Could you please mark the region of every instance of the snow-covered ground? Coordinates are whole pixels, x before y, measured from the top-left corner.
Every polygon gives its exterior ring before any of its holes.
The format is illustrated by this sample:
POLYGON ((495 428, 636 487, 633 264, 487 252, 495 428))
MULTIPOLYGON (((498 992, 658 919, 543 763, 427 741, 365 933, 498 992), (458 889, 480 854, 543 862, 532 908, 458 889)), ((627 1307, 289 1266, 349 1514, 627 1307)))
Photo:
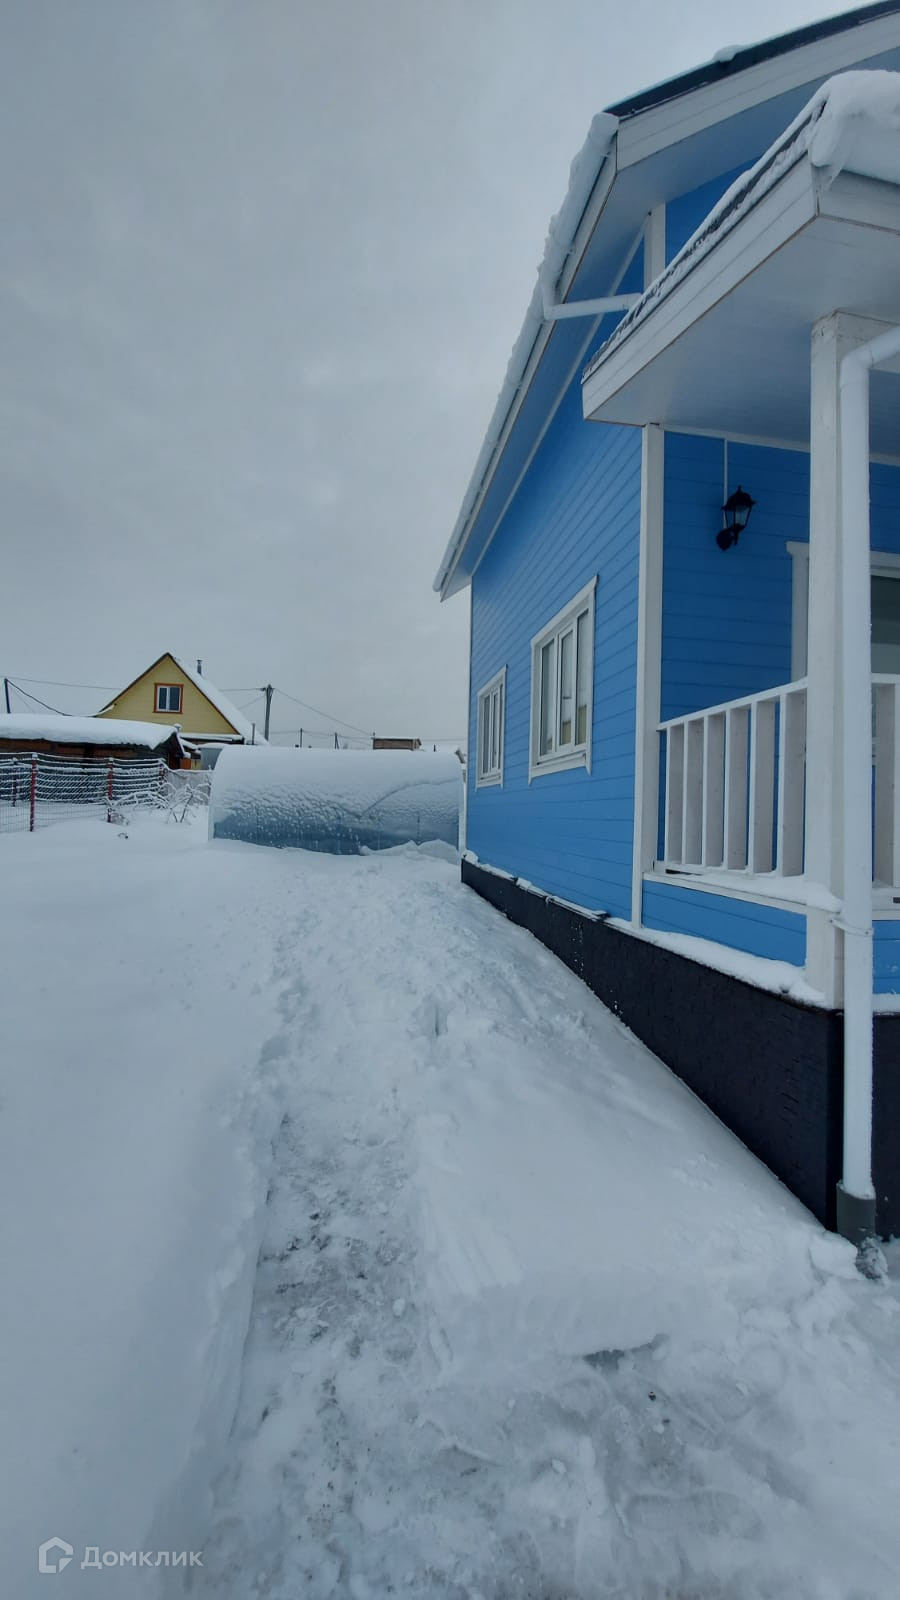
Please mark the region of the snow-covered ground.
MULTIPOLYGON (((550 955, 462 887, 440 847, 348 859, 206 842, 200 829, 151 821, 120 831, 91 821, 0 840, 3 1019, 2 1105, 2 1593, 46 1595, 36 1547, 52 1535, 103 1551, 203 1549, 191 1592, 224 1600, 413 1597, 660 1600, 894 1600, 900 1568, 900 1325, 893 1285, 864 1282, 851 1258, 550 955), (260 1236, 262 1242, 235 1426, 231 1422, 260 1236)), ((77 1557, 57 1580, 59 1594, 146 1595, 184 1583, 184 1568, 83 1570, 77 1557)))

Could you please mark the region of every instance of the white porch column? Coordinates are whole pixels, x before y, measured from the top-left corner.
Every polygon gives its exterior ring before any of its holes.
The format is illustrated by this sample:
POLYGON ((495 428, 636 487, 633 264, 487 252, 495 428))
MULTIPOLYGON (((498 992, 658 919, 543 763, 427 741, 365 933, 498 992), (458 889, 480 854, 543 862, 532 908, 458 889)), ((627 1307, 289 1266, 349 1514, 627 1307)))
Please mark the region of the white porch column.
MULTIPOLYGON (((807 796, 805 856, 805 875, 842 900, 843 791, 841 765, 842 733, 839 697, 842 629, 841 596, 842 539, 839 449, 840 409, 840 363, 846 354, 885 331, 886 323, 836 311, 813 326, 811 356, 810 470, 810 522, 807 680, 807 796)), ((843 942, 830 913, 808 909, 807 977, 811 985, 822 992, 828 1005, 836 1007, 843 1004, 843 942)))
MULTIPOLYGON (((840 317, 832 314, 813 327, 811 358, 810 466, 810 524, 807 674, 807 789, 805 871, 808 878, 840 897, 840 868, 839 825, 842 798, 839 766, 835 756, 840 748, 838 651, 840 639, 839 534, 840 514, 839 449, 839 374, 841 357, 853 345, 840 330, 840 317)), ((828 1006, 839 1005, 841 997, 838 939, 830 914, 810 908, 807 920, 807 974, 810 984, 823 993, 828 1006)))

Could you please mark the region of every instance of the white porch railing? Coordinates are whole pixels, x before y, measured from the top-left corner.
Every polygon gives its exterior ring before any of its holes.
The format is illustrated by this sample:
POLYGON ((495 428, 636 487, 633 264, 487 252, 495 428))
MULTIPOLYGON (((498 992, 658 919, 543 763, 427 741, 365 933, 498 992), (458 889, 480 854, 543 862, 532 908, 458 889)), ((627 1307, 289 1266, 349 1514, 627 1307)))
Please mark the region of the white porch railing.
MULTIPOLYGON (((665 739, 664 850, 662 865, 667 869, 698 872, 708 870, 793 877, 803 873, 805 816, 806 679, 801 680, 659 724, 665 739)), ((874 879, 892 885, 900 884, 900 677, 873 676, 874 754, 874 879)))

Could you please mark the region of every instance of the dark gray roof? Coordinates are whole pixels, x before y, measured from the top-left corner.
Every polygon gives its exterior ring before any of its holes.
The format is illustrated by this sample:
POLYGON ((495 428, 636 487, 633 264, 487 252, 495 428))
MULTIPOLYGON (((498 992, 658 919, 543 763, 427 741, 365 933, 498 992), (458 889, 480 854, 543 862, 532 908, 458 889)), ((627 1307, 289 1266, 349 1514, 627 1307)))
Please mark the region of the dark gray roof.
POLYGON ((851 29, 878 18, 900 12, 900 0, 879 0, 879 2, 831 17, 737 51, 727 59, 713 60, 679 76, 635 94, 606 108, 612 114, 624 119, 702 87, 728 78, 748 68, 787 53, 794 49, 851 29))

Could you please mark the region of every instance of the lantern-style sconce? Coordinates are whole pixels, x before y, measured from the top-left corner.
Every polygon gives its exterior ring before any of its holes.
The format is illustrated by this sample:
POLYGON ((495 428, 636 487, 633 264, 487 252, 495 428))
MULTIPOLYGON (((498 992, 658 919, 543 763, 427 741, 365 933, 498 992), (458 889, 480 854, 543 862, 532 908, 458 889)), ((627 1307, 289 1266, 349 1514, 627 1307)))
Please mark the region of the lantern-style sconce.
POLYGON ((739 486, 728 498, 722 508, 724 525, 717 535, 717 544, 723 551, 737 544, 740 533, 745 529, 756 501, 739 486))

